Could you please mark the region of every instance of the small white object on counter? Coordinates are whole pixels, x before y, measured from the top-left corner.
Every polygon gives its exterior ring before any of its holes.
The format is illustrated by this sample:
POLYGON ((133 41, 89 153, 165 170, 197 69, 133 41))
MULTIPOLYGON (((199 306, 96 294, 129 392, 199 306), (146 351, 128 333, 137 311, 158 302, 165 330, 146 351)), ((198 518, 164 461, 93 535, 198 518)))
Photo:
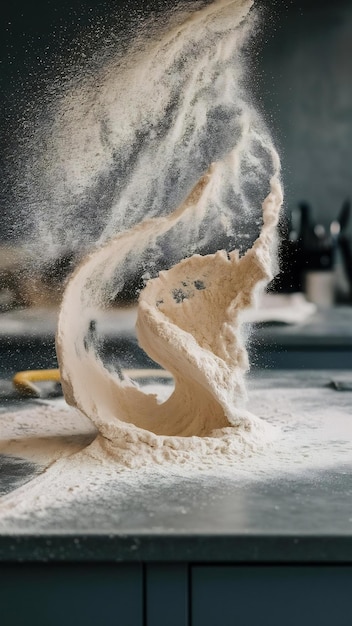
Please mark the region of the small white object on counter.
POLYGON ((243 321, 250 323, 277 322, 277 323, 296 324, 303 323, 308 318, 316 312, 317 308, 315 304, 307 301, 303 293, 283 294, 276 294, 264 293, 261 297, 256 308, 252 308, 248 309, 243 312, 243 321))

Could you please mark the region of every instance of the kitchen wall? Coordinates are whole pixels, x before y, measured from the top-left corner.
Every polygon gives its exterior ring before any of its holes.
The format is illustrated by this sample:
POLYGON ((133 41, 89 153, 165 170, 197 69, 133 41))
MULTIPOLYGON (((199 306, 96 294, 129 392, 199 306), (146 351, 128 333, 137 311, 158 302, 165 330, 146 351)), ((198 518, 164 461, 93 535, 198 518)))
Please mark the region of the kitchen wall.
POLYGON ((268 39, 261 47, 259 88, 263 98, 263 106, 269 113, 269 123, 274 128, 278 144, 281 150, 286 197, 286 208, 293 209, 301 199, 310 202, 314 209, 316 219, 328 223, 336 216, 344 199, 352 196, 352 0, 335 0, 330 2, 306 0, 299 2, 294 0, 290 2, 271 2, 266 5, 266 35, 268 39))

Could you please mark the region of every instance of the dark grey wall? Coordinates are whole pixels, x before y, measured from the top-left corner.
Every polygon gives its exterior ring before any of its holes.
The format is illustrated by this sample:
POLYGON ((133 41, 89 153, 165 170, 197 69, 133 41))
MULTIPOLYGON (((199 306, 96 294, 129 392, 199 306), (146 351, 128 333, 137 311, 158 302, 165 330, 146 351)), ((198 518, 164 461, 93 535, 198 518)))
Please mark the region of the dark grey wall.
POLYGON ((12 177, 16 167, 21 137, 30 125, 27 121, 33 119, 32 111, 39 111, 46 87, 54 91, 64 76, 66 80, 71 68, 84 67, 84 58, 90 58, 93 52, 100 48, 117 45, 121 48, 139 27, 144 17, 153 14, 162 14, 174 0, 6 0, 0 4, 0 241, 22 239, 26 234, 18 209, 18 203, 14 193, 15 184, 12 177))
POLYGON ((286 196, 286 205, 290 210, 302 199, 312 202, 316 218, 327 223, 335 217, 345 197, 352 196, 352 0, 346 0, 298 2, 294 0, 290 3, 278 2, 273 9, 273 22, 269 22, 269 41, 263 46, 260 63, 262 73, 261 88, 265 107, 270 117, 270 124, 274 129, 281 152, 286 196))

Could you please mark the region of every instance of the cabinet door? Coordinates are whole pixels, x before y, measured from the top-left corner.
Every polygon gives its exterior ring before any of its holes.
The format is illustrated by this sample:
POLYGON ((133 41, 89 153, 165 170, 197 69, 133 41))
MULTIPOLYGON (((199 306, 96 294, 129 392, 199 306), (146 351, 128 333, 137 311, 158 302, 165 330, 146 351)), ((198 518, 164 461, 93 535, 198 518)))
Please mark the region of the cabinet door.
POLYGON ((88 564, 1 564, 0 569, 0 626, 143 626, 143 596, 142 569, 140 565, 88 564))
POLYGON ((188 604, 188 565, 182 564, 148 564, 146 567, 146 626, 188 626, 189 605, 188 604))
POLYGON ((352 626, 352 566, 193 566, 191 575, 192 595, 192 626, 348 626, 352 626))

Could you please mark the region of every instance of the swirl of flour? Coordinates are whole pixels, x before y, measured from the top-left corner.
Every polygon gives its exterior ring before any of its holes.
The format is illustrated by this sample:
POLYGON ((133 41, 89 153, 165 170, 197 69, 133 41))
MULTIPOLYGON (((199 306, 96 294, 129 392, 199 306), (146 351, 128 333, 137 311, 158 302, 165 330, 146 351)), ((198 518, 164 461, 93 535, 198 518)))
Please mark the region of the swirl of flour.
MULTIPOLYGON (((89 255, 78 268, 67 285, 61 308, 57 336, 57 347, 64 393, 67 401, 81 410, 96 426, 109 450, 118 456, 127 448, 130 456, 140 452, 140 446, 149 447, 150 454, 160 456, 187 452, 220 449, 226 454, 264 445, 270 436, 267 425, 244 409, 246 397, 244 376, 248 368, 247 352, 240 331, 241 312, 253 303, 256 291, 271 278, 272 251, 282 196, 278 172, 270 180, 271 191, 263 203, 263 224, 261 232, 251 249, 241 257, 236 250, 228 254, 223 250, 211 255, 192 255, 148 282, 139 299, 137 329, 139 344, 153 359, 172 373, 175 381, 174 392, 162 403, 155 394, 148 394, 133 381, 107 369, 97 355, 90 337, 92 321, 96 319, 98 309, 104 302, 106 285, 130 253, 152 247, 162 235, 174 228, 180 221, 184 225, 202 217, 218 173, 218 164, 214 163, 178 209, 167 217, 150 219, 119 235, 107 244, 89 255)), ((278 157, 273 152, 274 164, 279 167, 278 157)))
POLYGON ((254 302, 256 291, 270 280, 275 252, 275 231, 281 204, 280 165, 270 134, 249 96, 244 52, 256 25, 256 14, 252 12, 252 0, 204 0, 184 6, 184 13, 175 15, 167 33, 154 29, 150 40, 142 37, 124 61, 114 58, 100 71, 99 85, 89 79, 63 97, 55 121, 51 151, 53 167, 45 171, 49 189, 63 189, 58 229, 56 214, 50 231, 52 237, 79 238, 81 231, 73 218, 88 204, 82 229, 101 233, 91 254, 85 258, 68 282, 59 316, 57 351, 66 400, 90 418, 100 433, 90 452, 107 451, 124 464, 137 466, 149 457, 153 461, 202 459, 206 453, 213 460, 246 453, 266 444, 271 435, 268 425, 246 411, 245 374, 249 365, 241 328, 241 312, 254 302), (104 366, 97 349, 96 323, 101 309, 109 306, 126 282, 141 269, 152 274, 139 298, 137 326, 138 341, 146 353, 174 377, 174 389, 166 400, 147 392, 125 375, 104 366))

